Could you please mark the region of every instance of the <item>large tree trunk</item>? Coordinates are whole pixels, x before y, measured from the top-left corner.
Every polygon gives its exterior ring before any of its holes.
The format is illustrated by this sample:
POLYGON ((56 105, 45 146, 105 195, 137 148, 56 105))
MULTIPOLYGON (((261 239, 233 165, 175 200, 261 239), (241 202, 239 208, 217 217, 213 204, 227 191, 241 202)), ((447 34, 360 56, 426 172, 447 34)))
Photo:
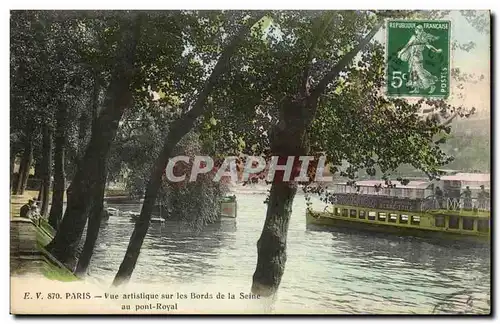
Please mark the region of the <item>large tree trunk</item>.
POLYGON ((38 202, 41 202, 44 194, 44 185, 43 181, 39 181, 39 189, 37 199, 38 202))
MULTIPOLYGON (((103 180, 99 185, 99 189, 96 193, 95 199, 96 203, 90 213, 89 219, 88 221, 85 242, 74 273, 78 276, 85 276, 91 260, 100 229, 103 215, 103 210, 104 196, 106 187, 107 169, 106 165, 101 167, 103 180)), ((94 74, 94 83, 92 95, 92 104, 91 117, 90 121, 87 121, 89 126, 90 124, 93 129, 95 127, 99 116, 99 97, 100 87, 99 76, 96 71, 94 74)))
POLYGON ((307 114, 310 103, 305 99, 284 100, 280 108, 280 122, 270 133, 271 154, 279 157, 278 164, 284 165, 290 155, 295 157, 290 179, 283 179, 284 171, 276 171, 272 184, 267 210, 265 223, 260 237, 257 244, 258 256, 257 265, 253 277, 252 292, 264 296, 273 296, 278 288, 285 270, 287 234, 292 210, 292 206, 297 190, 298 183, 293 180, 299 175, 301 166, 299 157, 307 155, 309 148, 306 131, 309 120, 307 114))
POLYGON ((26 131, 25 138, 24 151, 20 163, 17 182, 16 187, 14 194, 19 195, 23 195, 28 181, 29 175, 30 170, 33 158, 33 152, 32 133, 33 129, 28 124, 26 131))
POLYGON ((97 203, 95 198, 102 182, 102 169, 108 156, 109 150, 118 128, 119 122, 125 110, 132 103, 132 93, 130 87, 133 75, 133 67, 140 28, 138 21, 132 28, 128 26, 124 31, 116 61, 115 69, 113 72, 103 109, 92 131, 91 139, 76 173, 68 190, 67 205, 59 230, 53 240, 47 245, 47 249, 58 259, 72 269, 75 264, 75 260, 77 248, 90 212, 97 203))
POLYGON ((17 174, 15 178, 15 182, 13 186, 13 190, 12 192, 14 195, 18 195, 21 189, 22 185, 22 181, 23 173, 25 172, 23 163, 24 155, 24 150, 23 153, 21 156, 21 157, 17 174))
POLYGON ((272 185, 268 205, 265 224, 261 235, 257 243, 258 255, 257 266, 253 276, 252 292, 264 296, 270 296, 274 294, 278 288, 284 273, 285 265, 287 258, 286 251, 287 235, 292 208, 293 201, 297 191, 297 185, 292 183, 280 182, 274 182, 272 185))
POLYGON ((99 77, 99 73, 96 71, 94 71, 94 80, 92 96, 92 117, 91 121, 92 127, 94 127, 98 119, 99 113, 99 95, 101 88, 99 77))
MULTIPOLYGON (((43 177, 44 170, 43 163, 43 151, 42 154, 42 159, 40 159, 36 158, 34 164, 34 176, 32 176, 36 179, 42 179, 43 177)), ((37 153, 37 157, 39 156, 37 153)))
POLYGON ((89 130, 91 131, 93 129, 92 126, 88 111, 83 111, 80 116, 79 118, 78 127, 78 151, 76 155, 76 161, 80 161, 83 157, 85 153, 85 148, 87 147, 89 130))
MULTIPOLYGON (((91 212, 88 223, 85 244, 84 242, 83 250, 80 256, 74 273, 78 276, 82 276, 86 273, 92 257, 94 248, 98 237, 99 232, 103 214, 103 200, 105 189, 106 179, 106 175, 104 171, 102 174, 103 179, 99 185, 99 190, 97 190, 95 198, 96 202, 91 212)), ((106 166, 101 169, 106 171, 106 166)))
POLYGON ((64 194, 65 188, 65 155, 66 133, 67 109, 66 104, 61 102, 59 106, 56 118, 56 131, 55 138, 54 161, 54 177, 52 199, 51 209, 48 221, 53 228, 57 230, 63 215, 64 194))
POLYGON ((51 176, 52 166, 52 130, 49 125, 45 125, 43 131, 42 164, 42 171, 43 169, 42 178, 42 188, 43 188, 41 200, 41 215, 46 217, 48 213, 49 200, 50 192, 51 176))

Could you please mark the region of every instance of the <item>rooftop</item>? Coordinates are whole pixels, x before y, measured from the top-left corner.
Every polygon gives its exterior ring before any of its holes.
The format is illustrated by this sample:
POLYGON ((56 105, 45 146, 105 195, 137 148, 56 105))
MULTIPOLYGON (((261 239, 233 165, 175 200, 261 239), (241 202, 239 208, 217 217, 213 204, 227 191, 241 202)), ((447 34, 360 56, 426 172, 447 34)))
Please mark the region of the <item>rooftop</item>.
POLYGON ((454 181, 459 181, 480 182, 490 182, 490 174, 488 173, 458 173, 454 175, 443 176, 440 178, 441 180, 454 181))
MULTIPOLYGON (((391 181, 391 184, 396 185, 396 188, 420 189, 425 189, 432 183, 429 181, 410 181, 408 184, 404 185, 399 181, 391 181)), ((362 181, 358 181, 357 180, 356 185, 363 187, 373 187, 376 185, 380 185, 384 188, 386 188, 385 180, 364 180, 362 181)), ((346 185, 346 181, 341 183, 336 183, 339 185, 346 185)))

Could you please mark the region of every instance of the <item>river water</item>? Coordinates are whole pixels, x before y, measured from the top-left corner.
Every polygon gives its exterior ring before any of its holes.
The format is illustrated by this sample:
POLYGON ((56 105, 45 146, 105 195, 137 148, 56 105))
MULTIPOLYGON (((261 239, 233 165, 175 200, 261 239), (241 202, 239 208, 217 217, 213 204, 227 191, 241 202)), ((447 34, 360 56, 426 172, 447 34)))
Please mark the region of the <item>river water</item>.
MULTIPOLYGON (((291 313, 380 314, 480 313, 485 314, 490 312, 490 250, 486 247, 458 244, 436 243, 414 238, 378 235, 355 232, 305 229, 305 198, 299 194, 294 203, 287 244, 288 258, 285 271, 276 300, 271 305, 267 304, 262 312, 291 313)), ((265 190, 247 191, 242 190, 235 193, 238 200, 238 217, 236 222, 227 222, 209 227, 196 235, 178 226, 152 224, 145 240, 131 282, 139 287, 146 284, 159 285, 171 291, 199 292, 210 291, 234 292, 237 299, 240 291, 249 292, 257 258, 256 244, 263 226, 266 209, 264 202, 266 195, 265 190)), ((106 284, 111 283, 125 253, 134 225, 126 216, 111 216, 102 227, 89 271, 91 276, 106 284)), ((140 211, 141 205, 108 205, 124 211, 131 210, 140 211)), ((224 306, 236 313, 244 310, 239 303, 224 306)), ((325 206, 318 200, 313 200, 314 206, 319 209, 325 206)))

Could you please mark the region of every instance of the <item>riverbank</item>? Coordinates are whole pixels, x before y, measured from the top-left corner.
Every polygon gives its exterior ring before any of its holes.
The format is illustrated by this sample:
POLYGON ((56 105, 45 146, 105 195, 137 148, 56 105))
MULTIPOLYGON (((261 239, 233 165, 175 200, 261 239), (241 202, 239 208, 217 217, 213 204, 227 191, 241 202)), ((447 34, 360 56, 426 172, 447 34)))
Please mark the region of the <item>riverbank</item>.
POLYGON ((11 196, 10 209, 10 270, 11 276, 17 276, 39 274, 49 279, 61 281, 74 281, 79 280, 74 274, 43 248, 53 239, 55 231, 43 218, 39 225, 34 223, 31 219, 22 218, 19 216, 20 208, 30 199, 37 196, 39 192, 33 191, 27 191, 22 195, 11 196))
POLYGON ((13 217, 18 217, 20 214, 20 209, 23 205, 27 203, 29 199, 36 199, 38 196, 38 191, 26 190, 23 195, 11 195, 10 200, 10 216, 12 221, 13 217))
MULTIPOLYGON (((307 229, 305 213, 307 205, 302 193, 293 202, 287 245, 288 259, 278 298, 270 313, 360 314, 428 314, 437 313, 456 314, 462 312, 469 314, 484 314, 489 312, 490 270, 489 251, 480 246, 461 244, 434 243, 418 238, 345 231, 320 231, 307 229), (470 307, 465 303, 469 298, 473 302, 470 307)), ((236 193, 238 204, 238 216, 235 221, 205 227, 201 232, 192 232, 174 224, 151 224, 141 250, 141 255, 127 288, 134 292, 153 292, 155 287, 166 287, 163 291, 206 293, 230 292, 236 295, 249 292, 257 258, 256 245, 264 225, 267 206, 264 202, 267 188, 263 186, 246 187, 236 193)), ((106 287, 112 284, 134 230, 134 224, 129 218, 112 215, 102 228, 96 244, 89 273, 106 287)), ((207 309, 240 312, 246 311, 231 300, 214 300, 218 303, 215 307, 210 300, 188 300, 188 304, 179 302, 179 311, 203 311, 207 309)), ((312 196, 313 209, 323 210, 325 204, 312 196)), ((141 211, 142 205, 124 205, 123 210, 141 211)), ((109 207, 122 208, 117 204, 109 207)))

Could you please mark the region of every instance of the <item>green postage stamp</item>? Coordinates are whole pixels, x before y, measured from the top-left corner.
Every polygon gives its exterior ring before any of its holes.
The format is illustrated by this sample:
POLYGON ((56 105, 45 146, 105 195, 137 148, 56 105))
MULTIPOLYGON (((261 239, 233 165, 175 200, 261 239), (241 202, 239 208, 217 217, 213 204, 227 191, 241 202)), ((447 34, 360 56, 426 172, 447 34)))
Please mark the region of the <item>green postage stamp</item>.
POLYGON ((451 26, 450 21, 432 20, 388 20, 387 25, 387 95, 405 97, 428 97, 447 98, 450 93, 450 36, 451 26))

